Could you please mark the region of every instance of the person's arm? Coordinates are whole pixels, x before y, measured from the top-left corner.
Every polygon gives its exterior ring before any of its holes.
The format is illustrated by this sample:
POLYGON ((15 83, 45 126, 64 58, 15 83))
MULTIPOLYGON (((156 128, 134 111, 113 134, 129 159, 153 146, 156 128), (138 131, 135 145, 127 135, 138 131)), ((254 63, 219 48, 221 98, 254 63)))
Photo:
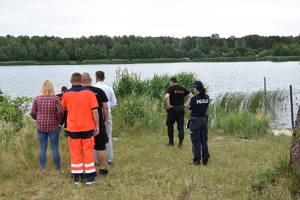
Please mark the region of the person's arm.
POLYGON ((60 122, 61 121, 64 115, 64 113, 63 112, 59 112, 58 114, 58 118, 60 122))
POLYGON ((30 110, 30 115, 35 121, 36 119, 36 109, 37 111, 36 106, 36 102, 35 99, 32 105, 31 112, 30 110))
POLYGON ((35 121, 36 119, 36 114, 34 113, 30 113, 30 115, 35 121))
POLYGON ((57 102, 57 110, 58 114, 57 114, 59 121, 61 121, 64 115, 64 108, 61 103, 60 99, 57 99, 56 104, 57 102))
POLYGON ((110 109, 111 109, 117 105, 117 101, 113 90, 111 92, 110 100, 109 98, 109 103, 110 109))
POLYGON ((188 97, 186 103, 185 102, 184 107, 188 107, 188 106, 190 103, 190 101, 193 96, 193 95, 194 94, 190 93, 186 96, 188 97))
POLYGON ((96 108, 92 110, 95 124, 95 127, 93 132, 95 137, 96 136, 99 134, 99 118, 98 109, 96 108))
POLYGON ((167 108, 167 109, 171 109, 169 108, 174 107, 170 105, 170 94, 168 93, 167 92, 164 98, 166 102, 167 108))
POLYGON ((190 102, 188 108, 188 113, 190 117, 192 113, 193 111, 193 107, 195 106, 193 106, 195 102, 193 98, 190 98, 190 102))
POLYGON ((108 122, 108 103, 106 102, 102 102, 103 111, 104 125, 106 126, 108 122))

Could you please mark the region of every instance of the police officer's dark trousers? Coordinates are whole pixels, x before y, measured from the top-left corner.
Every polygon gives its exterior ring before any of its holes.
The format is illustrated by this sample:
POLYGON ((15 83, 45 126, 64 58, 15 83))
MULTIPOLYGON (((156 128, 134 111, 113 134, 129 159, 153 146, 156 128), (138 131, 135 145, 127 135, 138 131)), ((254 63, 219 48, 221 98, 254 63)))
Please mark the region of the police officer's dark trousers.
POLYGON ((182 106, 176 106, 169 109, 168 108, 168 113, 166 122, 168 134, 169 140, 170 143, 174 143, 174 128, 173 126, 176 121, 177 123, 177 127, 179 140, 182 141, 183 141, 184 137, 184 107, 182 106))
POLYGON ((204 117, 203 119, 196 119, 192 122, 190 124, 190 133, 192 144, 192 151, 194 156, 193 161, 196 162, 201 160, 201 151, 202 153, 202 159, 205 160, 206 160, 211 157, 210 156, 208 150, 208 143, 207 145, 208 138, 207 134, 208 134, 207 122, 204 117))

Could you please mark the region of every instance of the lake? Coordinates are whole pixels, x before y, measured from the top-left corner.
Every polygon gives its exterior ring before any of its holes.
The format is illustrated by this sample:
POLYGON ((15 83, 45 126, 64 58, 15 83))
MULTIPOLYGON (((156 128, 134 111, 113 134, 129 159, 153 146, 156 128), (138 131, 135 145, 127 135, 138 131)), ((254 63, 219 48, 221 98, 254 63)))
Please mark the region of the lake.
MULTIPOLYGON (((154 74, 168 74, 173 75, 180 72, 194 72, 205 85, 209 87, 208 92, 211 98, 215 98, 218 94, 226 92, 247 92, 264 90, 264 76, 266 79, 266 86, 267 90, 289 90, 291 84, 293 88, 294 112, 295 117, 298 109, 296 105, 299 101, 300 84, 299 73, 300 67, 299 62, 295 61, 286 62, 254 61, 252 62, 194 62, 172 63, 131 64, 114 64, 100 65, 96 64, 92 65, 43 65, 21 66, 0 66, 0 89, 6 94, 12 97, 23 96, 34 97, 38 95, 43 81, 48 79, 52 81, 55 87, 56 93, 59 93, 62 86, 70 87, 70 78, 72 73, 77 72, 89 72, 94 80, 95 71, 100 70, 106 72, 106 81, 110 86, 116 80, 116 71, 119 69, 124 70, 126 67, 131 74, 131 72, 140 74, 141 79, 152 78, 154 74)), ((281 127, 286 127, 291 128, 290 101, 287 99, 281 109, 277 111, 278 118, 276 124, 280 124, 281 127)))

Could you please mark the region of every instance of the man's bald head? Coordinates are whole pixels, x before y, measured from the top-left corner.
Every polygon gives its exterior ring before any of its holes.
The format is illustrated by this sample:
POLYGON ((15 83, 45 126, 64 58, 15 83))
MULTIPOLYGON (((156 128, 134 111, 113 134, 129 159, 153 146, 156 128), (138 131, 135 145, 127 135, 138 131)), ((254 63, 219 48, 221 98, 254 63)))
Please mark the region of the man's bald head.
POLYGON ((83 73, 82 74, 82 84, 85 86, 91 86, 92 79, 91 78, 89 73, 85 72, 83 73))

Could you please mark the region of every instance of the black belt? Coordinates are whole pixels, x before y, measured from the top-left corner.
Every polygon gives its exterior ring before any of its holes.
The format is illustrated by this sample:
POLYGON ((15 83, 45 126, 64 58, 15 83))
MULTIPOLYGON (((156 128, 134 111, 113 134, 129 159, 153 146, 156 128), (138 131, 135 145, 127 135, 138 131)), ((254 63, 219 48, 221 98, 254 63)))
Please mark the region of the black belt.
POLYGON ((206 121, 206 117, 191 117, 194 119, 205 119, 206 121))

